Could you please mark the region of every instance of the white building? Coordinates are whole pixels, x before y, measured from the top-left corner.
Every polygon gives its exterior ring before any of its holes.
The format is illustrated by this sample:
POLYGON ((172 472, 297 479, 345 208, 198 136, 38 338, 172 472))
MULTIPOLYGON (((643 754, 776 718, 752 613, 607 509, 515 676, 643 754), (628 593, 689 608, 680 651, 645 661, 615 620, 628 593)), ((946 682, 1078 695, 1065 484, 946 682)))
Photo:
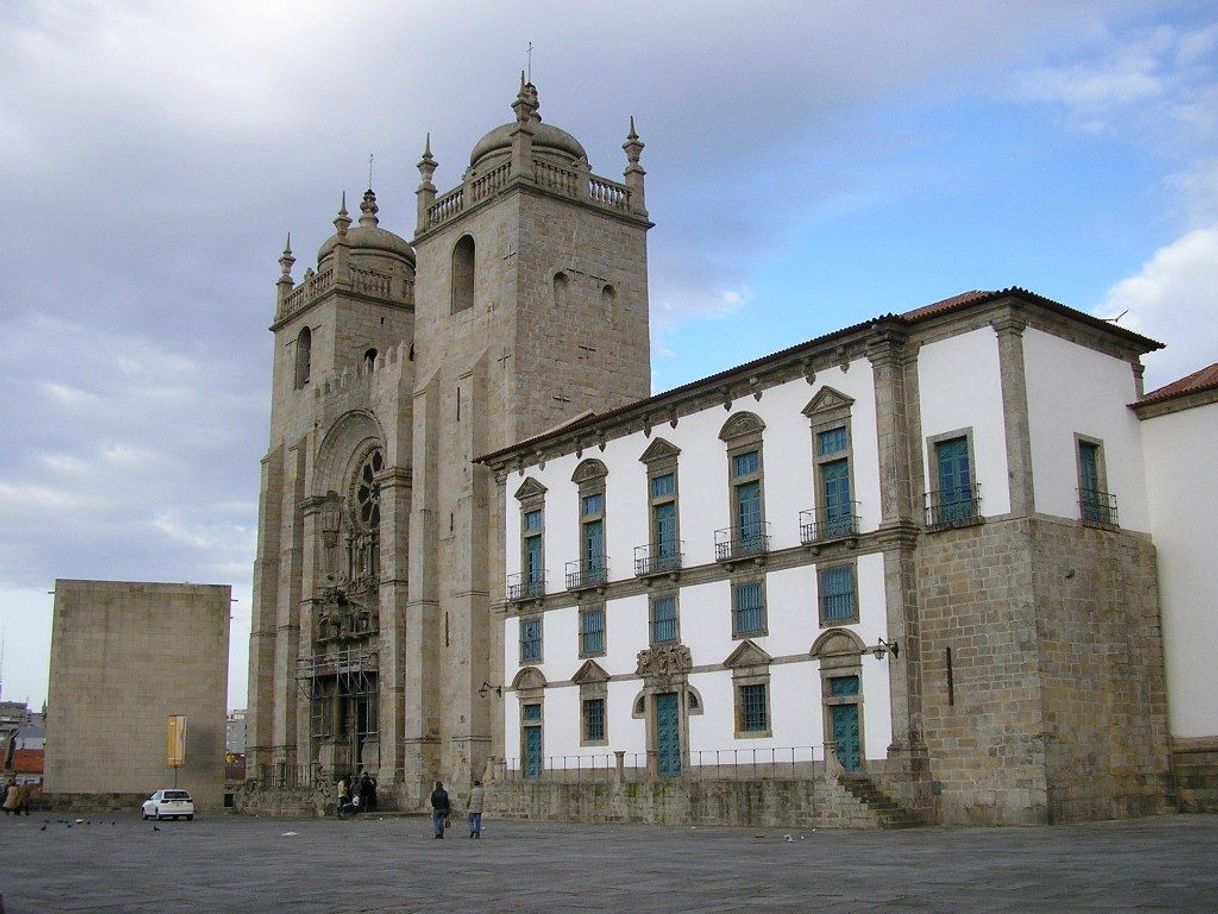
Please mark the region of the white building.
MULTIPOLYGON (((925 822, 1027 822, 1139 814, 1167 809, 1170 753, 1155 563, 1156 510, 1172 497, 1155 487, 1162 435, 1214 437, 1206 416, 1162 430, 1129 407, 1141 397, 1141 356, 1160 344, 1022 289, 969 293, 900 315, 885 315, 611 412, 589 416, 479 459, 494 470, 504 500, 502 638, 503 694, 502 777, 522 795, 505 802, 531 814, 678 820, 703 815, 707 780, 763 776, 807 782, 808 808, 841 808, 841 788, 881 817, 889 802, 925 822), (591 786, 645 780, 681 797, 677 812, 629 799, 627 790, 586 798, 591 786)), ((1212 715, 1172 706, 1176 733, 1218 734, 1212 715)), ((1203 690, 1203 644, 1168 671, 1203 690)), ((1172 554, 1200 568, 1213 540, 1172 554)), ((1216 514, 1197 502, 1198 524, 1216 514)))

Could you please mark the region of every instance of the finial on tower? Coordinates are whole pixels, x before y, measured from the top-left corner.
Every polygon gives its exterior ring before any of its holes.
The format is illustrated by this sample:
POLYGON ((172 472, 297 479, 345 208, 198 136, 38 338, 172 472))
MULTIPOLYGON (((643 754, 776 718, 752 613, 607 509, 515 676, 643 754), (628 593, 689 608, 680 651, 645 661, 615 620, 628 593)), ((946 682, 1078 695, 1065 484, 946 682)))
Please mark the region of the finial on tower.
POLYGON ((425 149, 417 166, 420 173, 421 180, 416 190, 417 200, 416 233, 424 231, 427 226, 428 217, 426 212, 434 202, 437 190, 431 180, 437 168, 437 163, 432 154, 430 143, 430 132, 426 132, 425 149))
POLYGON ((359 225, 367 227, 374 227, 378 225, 377 213, 379 208, 376 202, 376 195, 370 187, 364 194, 360 207, 362 215, 359 220, 359 225))
POLYGON ((288 231, 284 250, 279 260, 281 268, 281 282, 285 280, 291 284, 291 270, 295 260, 291 250, 290 231, 288 231))
POLYGON ((339 211, 332 223, 335 225, 337 234, 341 237, 345 237, 348 229, 352 221, 348 213, 346 206, 345 191, 343 191, 339 211))
POLYGON ((626 141, 622 146, 628 160, 628 164, 624 172, 625 182, 631 193, 631 208, 642 214, 646 214, 644 191, 644 182, 645 170, 640 163, 641 153, 645 146, 637 134, 633 116, 631 116, 629 132, 626 141))
POLYGON ((520 86, 517 97, 511 106, 517 117, 518 123, 526 123, 530 121, 540 121, 541 119, 538 113, 539 103, 537 89, 531 82, 526 80, 526 73, 522 69, 520 86))

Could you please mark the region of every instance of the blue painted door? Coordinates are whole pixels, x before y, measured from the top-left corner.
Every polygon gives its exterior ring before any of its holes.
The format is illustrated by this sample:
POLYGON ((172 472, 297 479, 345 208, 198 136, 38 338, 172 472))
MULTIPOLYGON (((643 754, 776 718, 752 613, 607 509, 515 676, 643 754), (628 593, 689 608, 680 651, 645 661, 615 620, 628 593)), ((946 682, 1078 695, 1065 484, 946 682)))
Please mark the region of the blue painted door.
POLYGON ((948 522, 973 517, 976 512, 973 500, 971 473, 967 441, 964 437, 937 443, 936 448, 940 497, 940 522, 948 522))
POLYGON ((860 766, 860 750, 858 706, 854 704, 832 705, 832 725, 836 756, 843 769, 847 771, 857 771, 860 766))
POLYGON ((543 766, 542 747, 542 729, 539 725, 525 728, 525 776, 529 778, 541 778, 543 766))
POLYGON ((839 536, 852 532, 852 506, 850 493, 848 464, 846 460, 840 460, 822 465, 822 475, 825 513, 824 517, 825 527, 824 533, 828 536, 839 536))
POLYGON ((676 523, 676 506, 674 502, 666 502, 654 506, 654 516, 656 543, 656 559, 658 568, 668 568, 671 560, 677 554, 676 523))
POLYGON ((659 775, 669 777, 679 776, 681 771, 680 718, 678 694, 674 693, 663 693, 655 696, 655 719, 657 740, 657 769, 659 775))
POLYGON ((753 481, 737 485, 735 489, 737 532, 739 539, 737 548, 740 553, 747 554, 761 550, 760 541, 762 534, 760 482, 753 481))

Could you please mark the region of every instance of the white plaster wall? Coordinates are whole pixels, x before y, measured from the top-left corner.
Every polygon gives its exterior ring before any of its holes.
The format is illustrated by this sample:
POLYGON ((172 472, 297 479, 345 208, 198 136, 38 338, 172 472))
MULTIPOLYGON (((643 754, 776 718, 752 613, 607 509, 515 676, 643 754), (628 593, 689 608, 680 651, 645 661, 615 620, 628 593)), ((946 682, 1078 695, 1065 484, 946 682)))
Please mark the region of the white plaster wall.
POLYGON ((1218 737, 1218 704, 1215 700, 1214 658, 1218 655, 1218 582, 1215 576, 1218 552, 1218 490, 1213 454, 1218 453, 1218 402, 1142 421, 1141 426, 1145 455, 1150 527, 1157 549, 1160 594, 1171 732, 1177 738, 1218 737))
POLYGON ((1148 532, 1149 521, 1144 484, 1145 474, 1139 421, 1128 405, 1138 398, 1131 364, 1030 327, 1023 337, 1036 510, 1040 513, 1070 518, 1080 517, 1075 433, 1102 440, 1108 490, 1117 496, 1120 527, 1148 532))
POLYGON ((994 331, 987 327, 924 345, 918 355, 919 396, 922 425, 926 491, 931 491, 935 466, 932 453, 927 451, 926 438, 970 427, 973 431, 974 481, 980 484, 980 513, 986 516, 1006 514, 1010 509, 997 337, 994 331))

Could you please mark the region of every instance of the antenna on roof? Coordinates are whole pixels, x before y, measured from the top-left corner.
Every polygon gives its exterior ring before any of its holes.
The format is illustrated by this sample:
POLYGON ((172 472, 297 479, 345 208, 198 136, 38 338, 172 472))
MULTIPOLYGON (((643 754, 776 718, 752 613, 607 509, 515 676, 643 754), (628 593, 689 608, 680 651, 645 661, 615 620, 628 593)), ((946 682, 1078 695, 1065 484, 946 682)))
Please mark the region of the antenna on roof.
POLYGON ((369 168, 368 189, 372 190, 373 186, 373 167, 374 155, 370 153, 369 158, 369 168))
POLYGON ((1114 317, 1104 318, 1105 321, 1113 323, 1117 323, 1124 316, 1128 313, 1129 309, 1126 309, 1114 317))
POLYGON ((532 83, 531 76, 531 60, 534 47, 533 43, 530 41, 527 46, 526 57, 526 65, 527 81, 530 85, 532 83))

